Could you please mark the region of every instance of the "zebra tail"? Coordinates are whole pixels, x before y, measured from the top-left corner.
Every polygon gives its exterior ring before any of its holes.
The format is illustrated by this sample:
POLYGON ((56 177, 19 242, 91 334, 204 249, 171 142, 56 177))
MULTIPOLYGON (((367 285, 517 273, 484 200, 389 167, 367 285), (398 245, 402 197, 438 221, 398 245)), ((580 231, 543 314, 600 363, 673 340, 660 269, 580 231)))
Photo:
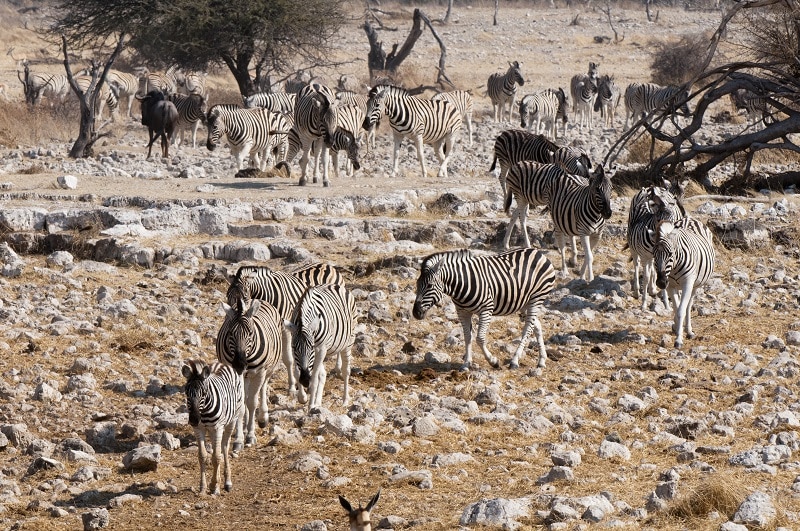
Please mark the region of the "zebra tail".
POLYGON ((493 172, 495 170, 497 161, 498 159, 496 153, 489 171, 493 172))
POLYGON ((274 170, 278 171, 282 169, 280 168, 285 168, 285 170, 287 178, 291 178, 291 170, 289 164, 285 161, 280 161, 274 166, 274 170))

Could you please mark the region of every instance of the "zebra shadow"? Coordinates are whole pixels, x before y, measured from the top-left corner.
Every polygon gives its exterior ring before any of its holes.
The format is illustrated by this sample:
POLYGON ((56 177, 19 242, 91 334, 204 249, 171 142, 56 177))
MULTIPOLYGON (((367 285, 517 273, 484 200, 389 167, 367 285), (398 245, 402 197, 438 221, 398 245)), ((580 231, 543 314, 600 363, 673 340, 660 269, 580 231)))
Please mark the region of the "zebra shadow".
POLYGON ((235 190, 277 190, 289 188, 291 184, 287 182, 269 182, 262 180, 249 179, 247 180, 237 180, 233 182, 221 182, 212 184, 216 188, 223 188, 235 190))

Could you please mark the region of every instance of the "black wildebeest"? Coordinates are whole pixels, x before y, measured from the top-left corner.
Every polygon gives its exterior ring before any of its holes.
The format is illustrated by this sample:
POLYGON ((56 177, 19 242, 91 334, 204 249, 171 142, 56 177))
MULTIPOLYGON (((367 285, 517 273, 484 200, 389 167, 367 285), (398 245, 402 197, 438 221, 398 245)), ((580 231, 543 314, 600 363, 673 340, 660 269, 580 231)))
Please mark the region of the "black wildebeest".
POLYGON ((176 106, 171 101, 167 100, 164 94, 158 90, 152 90, 142 97, 136 94, 136 98, 141 101, 142 125, 148 126, 150 139, 148 145, 148 160, 151 156, 152 145, 157 138, 161 137, 162 157, 169 158, 169 144, 174 134, 179 116, 176 106))

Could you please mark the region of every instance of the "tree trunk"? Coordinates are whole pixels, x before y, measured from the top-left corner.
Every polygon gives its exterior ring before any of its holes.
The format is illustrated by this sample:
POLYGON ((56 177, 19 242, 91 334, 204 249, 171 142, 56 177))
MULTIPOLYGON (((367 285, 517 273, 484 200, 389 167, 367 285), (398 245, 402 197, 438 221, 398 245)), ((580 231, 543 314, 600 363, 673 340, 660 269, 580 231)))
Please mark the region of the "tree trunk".
POLYGON ((496 26, 498 25, 498 18, 499 4, 499 0, 495 0, 494 4, 494 8, 493 25, 496 26))
POLYGON ((444 17, 440 22, 445 25, 448 24, 452 9, 453 4, 453 0, 448 0, 446 13, 444 17))
POLYGON ((235 79, 241 96, 248 96, 258 91, 257 87, 250 75, 249 70, 249 66, 252 59, 252 55, 239 53, 235 58, 228 55, 223 55, 223 60, 235 79))

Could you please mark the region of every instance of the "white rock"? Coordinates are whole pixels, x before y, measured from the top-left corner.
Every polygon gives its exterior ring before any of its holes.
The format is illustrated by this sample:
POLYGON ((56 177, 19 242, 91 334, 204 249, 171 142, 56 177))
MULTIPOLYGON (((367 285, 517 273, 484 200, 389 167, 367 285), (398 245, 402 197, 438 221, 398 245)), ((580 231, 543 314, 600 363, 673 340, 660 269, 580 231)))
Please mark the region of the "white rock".
POLYGON ((73 190, 77 188, 78 184, 78 178, 72 175, 62 175, 57 178, 57 183, 60 188, 65 189, 69 189, 73 190))

